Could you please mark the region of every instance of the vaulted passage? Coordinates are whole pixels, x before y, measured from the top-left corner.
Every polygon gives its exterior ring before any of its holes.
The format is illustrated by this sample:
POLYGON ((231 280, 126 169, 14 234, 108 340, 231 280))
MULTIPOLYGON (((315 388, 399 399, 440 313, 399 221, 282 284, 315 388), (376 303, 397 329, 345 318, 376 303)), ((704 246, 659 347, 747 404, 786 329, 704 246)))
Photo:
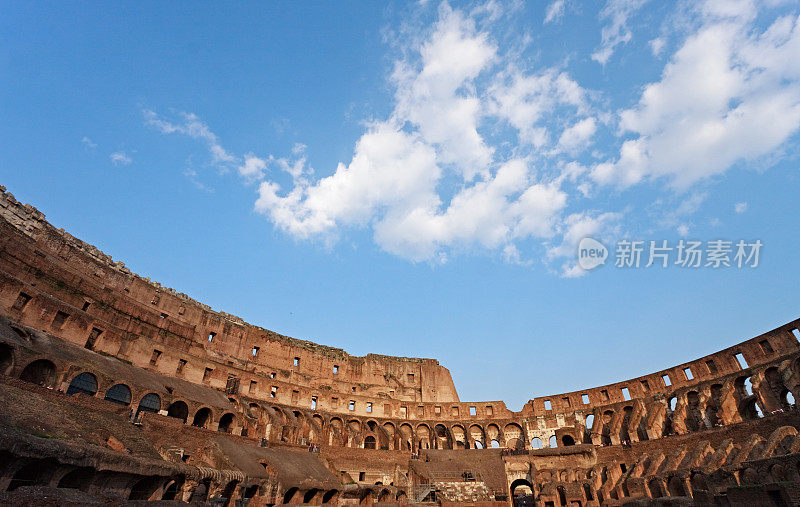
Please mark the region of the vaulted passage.
POLYGON ((161 485, 163 479, 156 477, 147 477, 135 482, 130 491, 128 498, 128 500, 151 500, 161 485))
POLYGON ((21 380, 47 387, 52 387, 55 380, 55 372, 56 368, 54 363, 48 360, 41 359, 32 362, 24 368, 20 375, 21 380))
POLYGON ((10 373, 14 360, 13 350, 8 344, 4 343, 0 343, 0 374, 6 375, 10 373))
POLYGON ((68 388, 67 393, 69 395, 78 393, 87 395, 88 396, 94 396, 97 392, 98 388, 97 377, 91 373, 85 372, 78 375, 73 379, 68 388))
POLYGON ((57 487, 59 488, 76 489, 83 491, 87 491, 91 485, 95 475, 94 469, 87 467, 83 467, 81 468, 77 468, 65 474, 60 480, 57 487))
POLYGON ((231 432, 233 428, 234 416, 232 413, 225 413, 220 419, 218 429, 219 432, 227 433, 231 432))
POLYGON ((25 465, 15 472, 6 490, 10 492, 22 487, 40 485, 45 481, 49 464, 42 461, 35 461, 25 465))
POLYGON ((198 410, 195 415, 193 419, 192 425, 198 427, 202 428, 206 428, 210 421, 211 417, 211 409, 205 407, 198 410))
POLYGON ((121 405, 126 406, 130 404, 131 400, 131 390, 127 385, 123 384, 116 384, 109 389, 106 393, 104 399, 121 405))
POLYGON ((167 410, 167 415, 179 419, 185 423, 188 417, 188 407, 185 402, 181 401, 178 401, 171 403, 167 410))

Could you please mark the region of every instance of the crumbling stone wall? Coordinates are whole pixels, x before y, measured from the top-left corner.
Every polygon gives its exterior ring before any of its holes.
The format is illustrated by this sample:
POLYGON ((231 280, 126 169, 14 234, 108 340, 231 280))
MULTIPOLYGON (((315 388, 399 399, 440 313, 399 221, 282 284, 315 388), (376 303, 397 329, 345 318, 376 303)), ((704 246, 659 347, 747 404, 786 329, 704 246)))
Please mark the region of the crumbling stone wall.
MULTIPOLYGON (((718 352, 665 370, 609 385, 532 399, 518 412, 509 411, 502 401, 460 402, 449 372, 434 359, 390 357, 372 354, 356 358, 342 350, 292 338, 247 323, 133 273, 97 249, 48 224, 36 208, 21 204, 0 186, 0 374, 39 385, 60 396, 76 390, 117 409, 114 417, 147 427, 155 426, 194 447, 168 445, 153 431, 152 442, 162 459, 207 471, 182 478, 181 495, 205 488, 205 495, 228 495, 260 470, 273 470, 258 495, 265 503, 360 503, 366 501, 407 501, 407 489, 429 480, 430 467, 413 467, 436 451, 448 452, 449 461, 487 473, 486 490, 456 481, 441 490, 443 501, 465 502, 512 501, 516 483, 530 489, 535 502, 613 503, 627 498, 684 497, 713 501, 728 494, 748 497, 780 494, 794 500, 791 488, 774 484, 795 483, 798 417, 794 400, 800 396, 800 319, 718 352), (283 475, 269 459, 251 469, 220 450, 219 433, 232 455, 244 457, 254 448, 287 447, 333 474, 336 483, 304 484, 299 476, 283 475), (214 470, 231 470, 223 477, 214 470)), ((8 451, 8 481, 21 468, 16 451, 8 451)), ((137 485, 163 495, 170 486, 166 483, 137 485)), ((143 478, 129 472, 122 495, 143 478)), ((126 452, 111 439, 103 444, 126 452)))

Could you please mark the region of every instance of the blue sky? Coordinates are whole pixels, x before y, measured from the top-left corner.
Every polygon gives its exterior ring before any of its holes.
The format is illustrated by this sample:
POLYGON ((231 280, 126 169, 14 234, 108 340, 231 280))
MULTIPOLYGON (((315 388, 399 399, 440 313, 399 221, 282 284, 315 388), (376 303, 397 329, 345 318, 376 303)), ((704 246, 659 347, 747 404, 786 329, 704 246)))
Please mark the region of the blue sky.
POLYGON ((613 382, 683 362, 730 345, 798 317, 800 187, 797 144, 800 125, 800 6, 792 2, 709 1, 701 2, 610 1, 593 3, 556 0, 548 2, 420 3, 341 2, 287 3, 0 3, 0 184, 46 213, 52 223, 97 246, 137 272, 248 321, 285 334, 345 348, 349 353, 434 357, 450 369, 463 400, 504 400, 516 411, 530 398, 613 382), (577 242, 588 235, 611 249, 619 239, 666 241, 760 240, 763 244, 757 268, 615 268, 612 262, 588 273, 576 265, 577 242))

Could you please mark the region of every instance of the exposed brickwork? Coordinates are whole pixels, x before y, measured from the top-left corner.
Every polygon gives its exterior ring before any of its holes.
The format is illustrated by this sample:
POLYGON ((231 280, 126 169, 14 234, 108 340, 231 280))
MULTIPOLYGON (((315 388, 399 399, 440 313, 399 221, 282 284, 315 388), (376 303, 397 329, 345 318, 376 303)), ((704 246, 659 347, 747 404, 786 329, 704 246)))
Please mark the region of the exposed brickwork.
POLYGON ((288 337, 247 323, 133 273, 97 249, 50 225, 36 208, 21 204, 0 186, 0 448, 0 503, 21 504, 31 500, 69 504, 92 498, 108 501, 172 498, 200 502, 215 497, 252 499, 250 505, 293 503, 362 503, 403 504, 432 499, 442 504, 620 505, 640 501, 691 505, 800 503, 800 414, 792 401, 800 396, 800 345, 795 335, 800 319, 708 356, 641 377, 594 388, 532 399, 518 412, 511 412, 502 401, 461 402, 448 371, 434 359, 348 355, 346 351, 288 337))

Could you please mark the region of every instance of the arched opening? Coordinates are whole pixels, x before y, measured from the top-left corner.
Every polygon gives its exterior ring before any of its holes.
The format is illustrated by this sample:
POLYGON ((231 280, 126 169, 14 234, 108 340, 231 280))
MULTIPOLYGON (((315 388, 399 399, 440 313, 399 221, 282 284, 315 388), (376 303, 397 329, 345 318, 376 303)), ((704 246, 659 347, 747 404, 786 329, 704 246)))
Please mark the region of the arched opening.
POLYGON ((7 375, 10 371, 13 365, 14 356, 12 347, 5 343, 0 343, 0 374, 7 375))
POLYGON ((705 412, 705 417, 708 421, 711 427, 716 427, 722 425, 722 421, 719 415, 719 410, 722 404, 722 384, 713 384, 710 389, 711 396, 709 401, 707 402, 705 412))
POLYGON ((116 384, 109 389, 106 393, 104 399, 127 407, 131 401, 131 390, 126 384, 116 384))
POLYGON ((703 418, 699 408, 700 401, 698 391, 691 391, 687 393, 687 405, 685 423, 686 426, 689 431, 697 431, 704 428, 703 418))
POLYGON ((192 421, 192 426, 196 426, 199 428, 203 428, 207 427, 209 422, 211 422, 211 409, 207 407, 203 407, 194 414, 194 418, 192 421))
POLYGON ((593 499, 593 495, 591 486, 588 484, 584 483, 583 486, 584 495, 586 500, 588 501, 592 501, 593 499))
POLYGON ((573 437, 569 435, 563 435, 561 440, 562 440, 563 447, 564 446, 571 446, 575 445, 575 441, 573 437))
POLYGON ((395 450, 395 439, 396 433, 395 426, 388 422, 383 424, 381 431, 383 436, 386 440, 381 442, 381 449, 386 449, 395 450))
POLYGON ((788 389, 784 389, 781 393, 780 397, 782 405, 784 409, 789 409, 795 406, 795 399, 792 393, 788 389))
POLYGON ((557 446, 557 440, 555 436, 556 435, 554 435, 550 437, 548 442, 550 448, 556 448, 557 446))
POLYGON ((531 441, 531 447, 534 449, 542 449, 543 445, 542 444, 542 440, 538 437, 534 437, 531 441))
POLYGON ((151 500, 156 491, 159 489, 162 479, 157 477, 146 477, 135 483, 131 489, 128 500, 151 500))
POLYGON ((566 494, 565 488, 562 486, 558 486, 557 489, 559 500, 561 506, 565 506, 567 505, 566 494))
POLYGON ((157 413, 161 410, 161 400, 160 396, 155 393, 148 393, 143 397, 139 403, 137 410, 137 415, 142 412, 146 412, 157 413))
POLYGON ((175 479, 169 482, 166 487, 162 496, 161 500, 176 500, 178 497, 178 495, 182 488, 184 481, 183 477, 178 479, 175 479))
POLYGON ((683 480, 677 477, 671 477, 668 482, 668 487, 669 495, 675 497, 679 497, 686 496, 685 486, 684 485, 683 480))
POLYGON ((753 395, 753 386, 751 377, 747 377, 743 379, 743 383, 742 384, 745 395, 749 396, 753 395))
POLYGON ((226 413, 219 419, 218 431, 225 433, 231 433, 233 426, 234 418, 234 414, 230 413, 226 413))
POLYGON ((620 430, 619 436, 619 440, 624 443, 629 442, 630 440, 629 430, 628 430, 633 411, 633 406, 625 406, 623 409, 623 418, 620 430))
POLYGON ((248 499, 250 499, 258 495, 259 491, 260 488, 258 484, 257 484, 247 487, 243 495, 243 498, 248 499))
MULTIPOLYGON (((469 427, 469 431, 468 435, 474 443, 474 447, 477 448, 482 449, 486 447, 486 436, 482 427, 476 424, 474 424, 469 427)), ((456 425, 451 428, 451 434, 453 439, 456 443, 456 447, 459 447, 458 442, 463 441, 466 447, 469 440, 465 437, 465 433, 463 429, 460 425, 456 425)))
POLYGON ((773 393, 778 393, 782 404, 782 408, 787 409, 791 408, 790 404, 786 402, 784 395, 788 390, 782 376, 777 367, 769 367, 764 373, 764 377, 768 386, 773 393))
POLYGON ((653 498, 659 498, 664 496, 661 486, 660 481, 656 478, 652 478, 648 483, 648 488, 650 491, 650 496, 653 498))
POLYGON ((668 399, 668 405, 670 410, 673 411, 674 411, 677 405, 677 398, 673 396, 668 399))
POLYGON ((693 472, 690 478, 690 482, 693 493, 694 494, 699 491, 708 491, 709 487, 707 481, 705 477, 702 473, 698 472, 693 472))
MULTIPOLYGON (((239 482, 238 480, 232 480, 226 485, 221 494, 223 498, 229 501, 232 497, 239 482)), ((229 506, 229 502, 225 504, 229 506)))
POLYGON ((174 402, 170 404, 167 410, 167 416, 179 419, 183 422, 186 423, 188 416, 188 407, 186 403, 180 400, 174 402))
POLYGON ((371 436, 367 436, 364 440, 364 448, 367 449, 375 449, 376 447, 376 441, 375 437, 371 436))
POLYGON ((417 450, 425 449, 429 449, 431 440, 431 431, 429 427, 425 424, 421 424, 416 428, 417 446, 417 450))
POLYGON ((96 376, 88 372, 83 372, 75 377, 70 384, 67 391, 67 395, 71 395, 77 393, 93 396, 97 393, 98 385, 96 376))
POLYGON ((303 497, 303 503, 307 504, 312 503, 312 502, 316 496, 320 491, 320 490, 313 488, 312 488, 305 493, 303 497))
POLYGON ((322 499, 322 503, 326 504, 335 501, 337 496, 338 490, 332 489, 334 490, 329 490, 323 495, 322 499))
POLYGON ((740 406, 740 411, 742 418, 748 420, 752 420, 757 419, 763 417, 763 413, 754 396, 744 401, 740 406))
POLYGON ((444 449, 452 449, 452 441, 446 427, 442 424, 438 424, 434 426, 435 444, 435 448, 444 449))
POLYGON ((210 487, 210 483, 211 479, 204 479, 192 492, 189 502, 191 504, 204 504, 207 500, 210 487))
POLYGON ((611 445, 612 441, 610 436, 611 428, 611 424, 613 420, 614 416, 614 410, 608 410, 602 413, 601 444, 605 446, 611 445))
POLYGON ((286 491, 283 498, 283 503, 286 504, 290 503, 290 502, 298 491, 298 487, 293 487, 286 491))
POLYGON ((510 488, 514 506, 517 507, 533 505, 534 499, 534 489, 531 483, 524 479, 517 479, 511 483, 510 488))
POLYGON ((88 490, 95 475, 95 471, 90 467, 83 467, 72 470, 63 476, 58 483, 57 488, 74 489, 84 491, 88 490))
POLYGON ((412 450, 411 440, 413 435, 413 430, 409 424, 405 423, 400 425, 399 430, 400 435, 401 439, 401 445, 402 449, 408 450, 412 450))
POLYGON ((585 420, 585 426, 586 430, 585 431, 583 441, 585 443, 592 443, 591 438, 592 431, 591 430, 594 424, 595 415, 589 414, 585 420))
POLYGON ((35 485, 40 482, 43 474, 43 467, 41 462, 34 462, 26 465, 21 468, 15 473, 6 490, 10 492, 20 487, 35 485))
POLYGON ((515 423, 508 423, 503 429, 503 436, 505 440, 505 447, 512 449, 524 449, 524 444, 522 440, 523 434, 521 426, 515 423))
POLYGON ((53 383, 55 379, 55 364, 49 360, 43 359, 39 359, 28 364, 23 370, 20 375, 21 380, 47 387, 53 387, 53 383))

